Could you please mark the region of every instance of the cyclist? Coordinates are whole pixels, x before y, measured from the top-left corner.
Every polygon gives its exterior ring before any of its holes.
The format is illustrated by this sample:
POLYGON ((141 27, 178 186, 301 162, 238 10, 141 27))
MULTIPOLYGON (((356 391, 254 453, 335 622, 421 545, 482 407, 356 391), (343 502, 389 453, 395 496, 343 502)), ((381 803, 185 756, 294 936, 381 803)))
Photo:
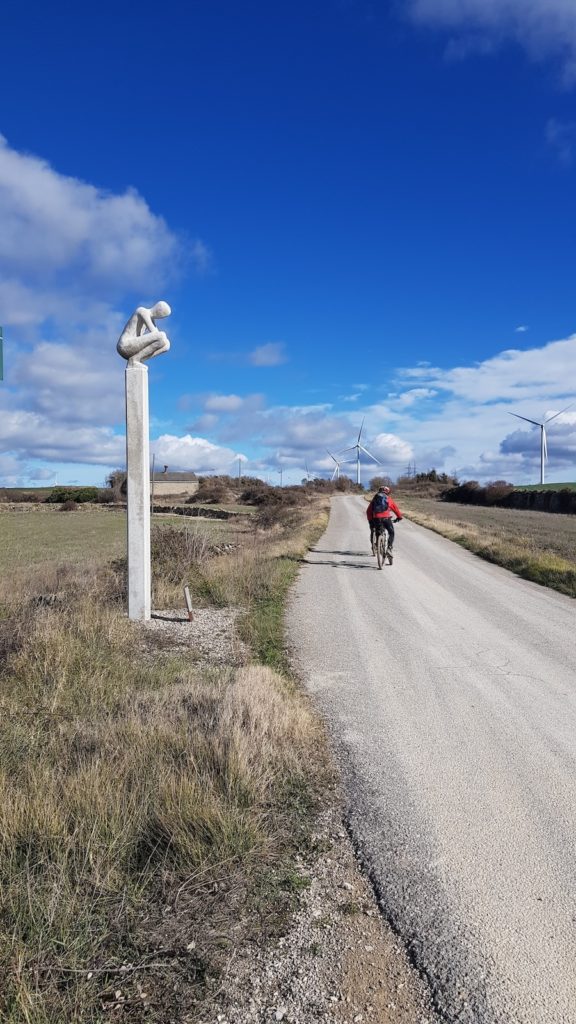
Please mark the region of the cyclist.
POLYGON ((370 538, 373 552, 374 551, 373 540, 377 522, 380 529, 384 528, 388 531, 389 537, 388 551, 387 553, 389 564, 393 562, 394 527, 393 522, 399 522, 403 517, 400 510, 391 497, 390 487, 381 486, 367 507, 366 513, 370 526, 370 538))

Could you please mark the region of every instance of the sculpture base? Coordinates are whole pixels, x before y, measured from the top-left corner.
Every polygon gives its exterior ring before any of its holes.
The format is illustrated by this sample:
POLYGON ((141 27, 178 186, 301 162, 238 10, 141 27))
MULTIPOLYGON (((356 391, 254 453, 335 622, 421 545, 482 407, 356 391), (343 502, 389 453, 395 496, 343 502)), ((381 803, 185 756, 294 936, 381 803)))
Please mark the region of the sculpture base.
POLYGON ((125 376, 126 394, 127 513, 128 587, 128 617, 134 620, 150 620, 151 614, 150 502, 149 410, 148 389, 148 368, 140 363, 126 366, 125 376))

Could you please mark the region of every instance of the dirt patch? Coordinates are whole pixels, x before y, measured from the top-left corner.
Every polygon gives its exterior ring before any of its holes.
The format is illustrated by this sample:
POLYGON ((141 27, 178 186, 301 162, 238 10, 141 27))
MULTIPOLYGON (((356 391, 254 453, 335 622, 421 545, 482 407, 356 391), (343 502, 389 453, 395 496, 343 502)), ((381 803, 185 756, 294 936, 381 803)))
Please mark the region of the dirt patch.
POLYGON ((192 621, 188 619, 187 613, 181 609, 170 609, 155 611, 149 621, 137 624, 146 652, 154 656, 163 653, 187 653, 197 662, 231 666, 238 666, 246 663, 249 659, 248 649, 238 636, 237 621, 243 610, 236 608, 195 608, 192 621))

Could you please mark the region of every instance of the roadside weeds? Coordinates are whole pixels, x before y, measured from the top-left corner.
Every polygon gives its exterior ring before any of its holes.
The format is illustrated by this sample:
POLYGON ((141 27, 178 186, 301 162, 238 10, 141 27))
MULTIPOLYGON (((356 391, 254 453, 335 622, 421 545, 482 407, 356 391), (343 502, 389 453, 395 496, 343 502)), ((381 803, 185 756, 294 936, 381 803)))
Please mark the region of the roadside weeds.
POLYGON ((146 1021, 195 1020, 210 993, 218 989, 231 949, 253 933, 262 941, 283 931, 304 884, 297 863, 308 851, 312 824, 331 774, 322 731, 307 702, 289 678, 275 669, 286 664, 282 623, 283 599, 306 547, 321 530, 327 513, 317 505, 302 512, 289 531, 281 527, 247 539, 226 555, 210 552, 200 539, 179 533, 155 581, 163 599, 181 602, 182 582, 190 580, 205 608, 241 607, 243 638, 263 663, 239 667, 194 662, 188 652, 163 644, 142 657, 139 629, 123 615, 124 566, 83 566, 46 572, 15 594, 6 583, 0 596, 0 669, 2 716, 0 731, 0 971, 7 981, 0 993, 0 1020, 8 1024, 53 1024, 115 1020, 146 1021))

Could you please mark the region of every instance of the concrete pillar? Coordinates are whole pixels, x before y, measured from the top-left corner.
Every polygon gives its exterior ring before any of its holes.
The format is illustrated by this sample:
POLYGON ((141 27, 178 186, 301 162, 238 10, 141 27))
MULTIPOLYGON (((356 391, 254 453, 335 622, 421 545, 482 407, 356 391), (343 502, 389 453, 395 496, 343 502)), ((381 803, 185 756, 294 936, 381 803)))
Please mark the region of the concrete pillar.
POLYGON ((127 364, 125 372, 126 400, 127 509, 128 591, 128 617, 135 620, 149 620, 151 616, 150 501, 149 411, 148 388, 148 368, 141 363, 127 364))

